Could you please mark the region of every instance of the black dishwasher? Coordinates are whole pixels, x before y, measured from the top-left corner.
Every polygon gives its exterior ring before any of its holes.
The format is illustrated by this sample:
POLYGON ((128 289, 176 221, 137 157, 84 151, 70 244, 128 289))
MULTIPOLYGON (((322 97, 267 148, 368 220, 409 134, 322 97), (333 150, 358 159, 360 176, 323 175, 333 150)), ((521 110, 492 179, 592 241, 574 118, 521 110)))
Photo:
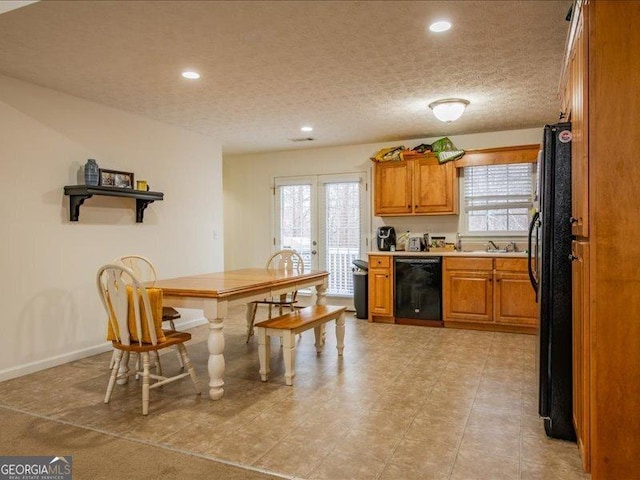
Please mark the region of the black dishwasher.
POLYGON ((442 257, 395 257, 395 297, 394 314, 397 323, 443 325, 442 318, 442 257))

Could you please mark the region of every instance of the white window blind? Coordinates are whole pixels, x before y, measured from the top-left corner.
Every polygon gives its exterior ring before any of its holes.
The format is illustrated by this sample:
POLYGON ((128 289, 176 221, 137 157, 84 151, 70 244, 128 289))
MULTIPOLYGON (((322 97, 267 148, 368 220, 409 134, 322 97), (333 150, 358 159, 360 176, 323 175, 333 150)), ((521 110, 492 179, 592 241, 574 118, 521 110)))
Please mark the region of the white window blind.
POLYGON ((485 233, 508 232, 515 233, 526 232, 528 227, 528 212, 532 206, 534 185, 533 184, 533 163, 519 163, 517 164, 506 164, 464 167, 464 207, 467 219, 467 228, 469 233, 485 233))

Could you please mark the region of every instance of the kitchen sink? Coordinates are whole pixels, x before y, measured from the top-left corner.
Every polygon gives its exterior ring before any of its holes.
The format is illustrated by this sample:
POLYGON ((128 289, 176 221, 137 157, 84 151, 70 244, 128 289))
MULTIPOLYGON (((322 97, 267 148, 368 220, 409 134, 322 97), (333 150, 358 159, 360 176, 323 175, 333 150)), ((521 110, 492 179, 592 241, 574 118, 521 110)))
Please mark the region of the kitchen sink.
POLYGON ((462 253, 476 253, 481 254, 485 253, 494 254, 502 254, 506 253, 513 254, 521 253, 523 252, 513 251, 508 251, 505 249, 483 249, 481 250, 462 250, 462 253))

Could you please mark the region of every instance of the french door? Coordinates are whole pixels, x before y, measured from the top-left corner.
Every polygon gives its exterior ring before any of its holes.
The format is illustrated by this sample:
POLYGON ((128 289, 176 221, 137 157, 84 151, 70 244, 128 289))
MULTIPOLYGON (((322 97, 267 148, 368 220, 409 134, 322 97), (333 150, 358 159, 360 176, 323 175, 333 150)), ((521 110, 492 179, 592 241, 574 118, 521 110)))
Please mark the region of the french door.
POLYGON ((327 295, 348 297, 353 295, 353 287, 352 260, 365 258, 366 236, 368 229, 368 217, 365 203, 366 195, 366 173, 336 174, 299 177, 275 177, 274 182, 274 195, 275 199, 274 214, 275 223, 273 243, 275 250, 290 248, 297 250, 305 261, 305 271, 312 269, 326 270, 330 273, 327 295))

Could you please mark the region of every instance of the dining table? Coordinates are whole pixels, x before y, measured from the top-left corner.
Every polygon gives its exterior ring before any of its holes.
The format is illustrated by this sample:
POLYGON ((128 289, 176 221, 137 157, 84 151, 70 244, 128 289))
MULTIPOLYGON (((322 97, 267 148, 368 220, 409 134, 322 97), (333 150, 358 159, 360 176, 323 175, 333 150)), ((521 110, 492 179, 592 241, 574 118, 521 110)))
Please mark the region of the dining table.
MULTIPOLYGON (((303 273, 292 272, 262 268, 246 268, 242 269, 157 280, 154 286, 163 290, 163 304, 167 306, 202 310, 209 324, 209 330, 207 343, 209 354, 208 363, 209 385, 209 395, 212 400, 220 400, 224 394, 224 383, 225 363, 224 350, 225 346, 224 325, 229 306, 240 303, 249 304, 254 301, 277 297, 305 289, 315 288, 317 304, 326 304, 326 295, 328 272, 321 270, 313 270, 303 273)), ((251 308, 247 308, 247 324, 250 329, 250 322, 251 308)))

